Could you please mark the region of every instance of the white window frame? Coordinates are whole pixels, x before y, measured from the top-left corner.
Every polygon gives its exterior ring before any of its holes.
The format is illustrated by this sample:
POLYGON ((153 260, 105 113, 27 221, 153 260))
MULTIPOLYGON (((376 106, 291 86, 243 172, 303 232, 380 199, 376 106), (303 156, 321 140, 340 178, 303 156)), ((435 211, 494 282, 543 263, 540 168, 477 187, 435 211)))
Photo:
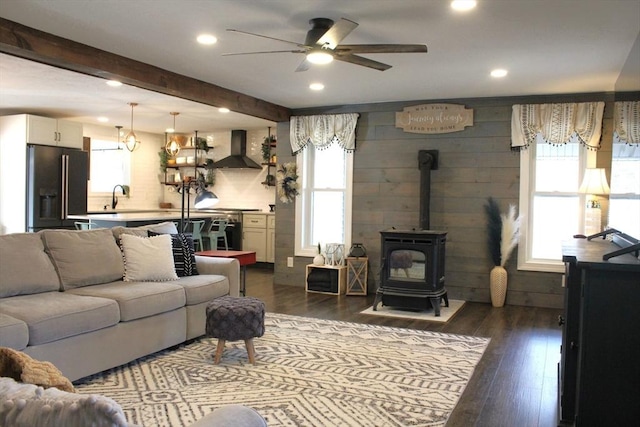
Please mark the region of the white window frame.
MULTIPOLYGON (((306 230, 313 211, 312 201, 312 196, 314 191, 322 191, 323 189, 317 189, 313 187, 310 179, 314 174, 314 164, 312 161, 315 149, 314 145, 310 145, 298 154, 296 159, 299 178, 301 185, 299 194, 296 198, 295 215, 295 241, 294 256, 314 257, 317 253, 317 246, 318 242, 310 242, 311 232, 306 230)), ((344 210, 344 230, 345 242, 323 242, 326 243, 344 243, 346 250, 351 246, 352 222, 353 171, 353 152, 345 151, 345 169, 344 210)))
MULTIPOLYGON (((530 145, 527 149, 520 151, 520 181, 519 210, 522 216, 518 249, 518 259, 517 266, 518 270, 525 270, 547 272, 564 272, 564 264, 561 259, 557 260, 538 259, 532 258, 532 224, 533 208, 532 204, 535 178, 536 143, 530 145)), ((595 167, 596 152, 581 145, 579 171, 580 175, 578 182, 581 182, 586 167, 595 167)), ((579 228, 583 230, 586 199, 584 194, 579 194, 577 187, 574 195, 580 198, 579 218, 576 218, 579 228)))

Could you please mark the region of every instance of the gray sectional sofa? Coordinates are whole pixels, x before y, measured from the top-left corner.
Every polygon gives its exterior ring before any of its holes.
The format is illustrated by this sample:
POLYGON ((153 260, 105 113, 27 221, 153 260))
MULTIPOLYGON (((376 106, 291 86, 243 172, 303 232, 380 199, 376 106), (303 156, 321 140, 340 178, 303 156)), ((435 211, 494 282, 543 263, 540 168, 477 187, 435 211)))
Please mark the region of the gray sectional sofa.
MULTIPOLYGON (((205 307, 210 300, 224 295, 239 296, 239 265, 238 260, 195 256, 198 274, 165 281, 123 281, 125 263, 118 242, 120 234, 146 235, 148 229, 160 233, 177 233, 173 222, 139 228, 124 228, 85 230, 46 230, 36 233, 0 235, 0 345, 23 351, 35 359, 52 362, 68 378, 72 381, 128 362, 205 334, 205 307)), ((152 255, 149 262, 156 261, 152 255)))

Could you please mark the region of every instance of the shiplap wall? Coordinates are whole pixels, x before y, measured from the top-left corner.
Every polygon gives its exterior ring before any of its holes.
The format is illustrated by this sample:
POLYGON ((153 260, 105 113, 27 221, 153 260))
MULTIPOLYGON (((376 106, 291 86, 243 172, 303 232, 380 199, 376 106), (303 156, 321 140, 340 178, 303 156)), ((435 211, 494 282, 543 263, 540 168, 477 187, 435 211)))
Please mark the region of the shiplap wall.
MULTIPOLYGON (((613 94, 581 94, 559 96, 469 99, 419 101, 325 108, 296 111, 294 115, 360 112, 356 136, 357 148, 354 159, 353 242, 364 243, 369 259, 369 292, 375 292, 379 282, 380 254, 380 231, 391 228, 419 228, 419 184, 418 151, 426 149, 439 151, 438 168, 431 174, 431 229, 447 231, 445 285, 451 298, 489 303, 489 273, 492 267, 486 244, 486 218, 483 207, 488 197, 495 197, 504 211, 511 204, 519 205, 519 153, 510 151, 510 134, 511 108, 513 104, 532 103, 606 101, 603 148, 599 154, 598 167, 610 166, 611 123, 613 94), (406 106, 441 102, 459 104, 474 110, 474 125, 460 132, 435 135, 410 134, 395 128, 395 114, 406 106)), ((562 274, 524 271, 516 269, 516 251, 506 265, 509 276, 506 304, 561 308, 563 299, 562 274)), ((296 256, 293 269, 286 266, 286 258, 294 255, 294 205, 278 203, 276 210, 276 257, 274 283, 304 287, 305 266, 311 259, 296 256)), ((294 161, 288 142, 289 123, 279 123, 278 162, 294 161)))

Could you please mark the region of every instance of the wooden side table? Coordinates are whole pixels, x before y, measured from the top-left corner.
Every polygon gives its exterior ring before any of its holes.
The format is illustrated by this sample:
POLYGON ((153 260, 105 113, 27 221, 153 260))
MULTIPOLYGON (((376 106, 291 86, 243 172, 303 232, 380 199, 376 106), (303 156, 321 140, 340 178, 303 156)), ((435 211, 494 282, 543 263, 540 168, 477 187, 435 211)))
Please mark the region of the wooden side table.
POLYGON ((244 296, 246 296, 246 265, 256 264, 256 252, 252 251, 216 250, 210 250, 206 251, 195 252, 195 255, 210 257, 233 258, 238 259, 240 266, 240 293, 244 296))
POLYGON ((368 257, 346 257, 347 273, 347 282, 346 295, 356 295, 367 296, 368 263, 368 257))
POLYGON ((306 267, 306 286, 305 288, 306 292, 312 292, 329 294, 334 295, 340 295, 345 293, 346 283, 346 276, 347 266, 335 266, 325 265, 319 266, 312 264, 308 264, 306 267), (319 273, 316 277, 310 277, 315 270, 319 273), (321 278, 318 282, 318 277, 321 278))

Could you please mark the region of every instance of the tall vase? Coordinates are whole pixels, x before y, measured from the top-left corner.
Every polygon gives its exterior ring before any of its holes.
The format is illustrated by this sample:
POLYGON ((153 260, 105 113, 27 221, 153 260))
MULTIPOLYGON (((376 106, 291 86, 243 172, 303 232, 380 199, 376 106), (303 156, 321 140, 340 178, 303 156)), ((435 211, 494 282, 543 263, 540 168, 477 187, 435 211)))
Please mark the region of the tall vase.
POLYGON ((502 307, 505 301, 507 288, 507 270, 500 266, 495 266, 490 273, 490 292, 492 305, 495 307, 502 307))

